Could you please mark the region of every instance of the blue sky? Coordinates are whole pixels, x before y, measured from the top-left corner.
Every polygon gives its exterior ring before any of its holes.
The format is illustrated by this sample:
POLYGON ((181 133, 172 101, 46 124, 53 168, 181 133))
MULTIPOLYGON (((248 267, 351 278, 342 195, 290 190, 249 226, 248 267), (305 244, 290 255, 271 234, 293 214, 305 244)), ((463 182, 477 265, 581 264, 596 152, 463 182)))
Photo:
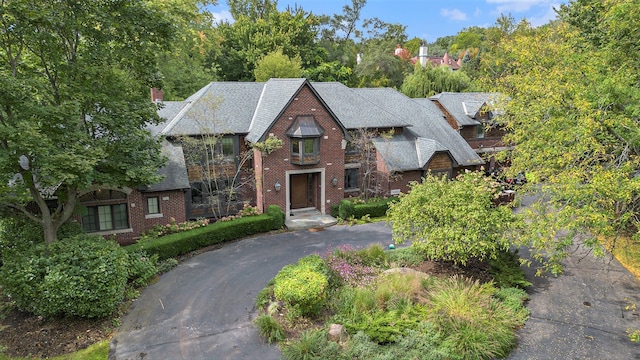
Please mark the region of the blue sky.
MULTIPOLYGON (((362 11, 361 19, 376 17, 386 22, 406 25, 409 38, 417 37, 432 42, 440 37, 457 34, 461 30, 467 27, 474 26, 488 27, 494 25, 497 18, 502 14, 510 14, 518 20, 526 18, 535 26, 543 25, 557 16, 552 8, 568 2, 568 0, 448 0, 441 1, 420 0, 368 0, 362 11)), ((341 13, 344 5, 351 4, 351 0, 278 0, 278 8, 283 11, 289 4, 293 7, 296 3, 305 10, 318 14, 332 15, 336 13, 341 13)), ((218 0, 219 5, 211 9, 217 19, 232 20, 225 0, 218 0)))

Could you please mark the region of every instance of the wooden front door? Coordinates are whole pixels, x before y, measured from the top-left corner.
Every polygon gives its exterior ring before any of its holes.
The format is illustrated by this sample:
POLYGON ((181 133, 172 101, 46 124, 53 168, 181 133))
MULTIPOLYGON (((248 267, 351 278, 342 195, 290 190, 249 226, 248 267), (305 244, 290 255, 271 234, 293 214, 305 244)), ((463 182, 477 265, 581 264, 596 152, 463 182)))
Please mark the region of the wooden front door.
POLYGON ((291 209, 298 209, 302 208, 315 207, 315 188, 314 173, 308 173, 306 174, 292 174, 290 180, 291 188, 290 186, 291 209))

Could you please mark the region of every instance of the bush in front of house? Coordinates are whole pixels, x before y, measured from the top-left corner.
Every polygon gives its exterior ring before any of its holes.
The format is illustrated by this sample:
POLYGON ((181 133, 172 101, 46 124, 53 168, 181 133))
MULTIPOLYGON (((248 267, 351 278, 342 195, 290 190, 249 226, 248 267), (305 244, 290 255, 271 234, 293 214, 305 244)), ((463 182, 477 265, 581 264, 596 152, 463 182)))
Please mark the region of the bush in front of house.
POLYGON ((150 256, 157 254, 159 260, 163 260, 180 256, 207 246, 217 244, 260 233, 268 232, 272 229, 274 222, 273 217, 267 214, 239 218, 229 221, 219 222, 203 227, 198 228, 185 232, 177 233, 151 240, 141 242, 125 247, 128 252, 132 252, 143 250, 150 256))
POLYGON ((273 221, 272 230, 278 230, 282 228, 283 228, 285 221, 285 215, 281 208, 277 205, 271 205, 267 207, 267 211, 266 213, 273 218, 273 221))
POLYGON ((353 217, 355 212, 354 206, 353 202, 347 199, 343 199, 340 203, 338 213, 339 217, 343 219, 348 219, 353 217))
POLYGON ((128 275, 128 260, 126 252, 114 241, 108 241, 98 236, 83 235, 60 239, 47 247, 43 244, 36 245, 27 250, 9 249, 5 251, 4 264, 0 271, 3 292, 9 296, 20 310, 46 317, 57 316, 75 316, 91 318, 104 317, 113 313, 123 299, 128 275))
POLYGON ((135 251, 133 252, 127 252, 128 258, 128 280, 133 286, 138 287, 145 285, 159 272, 158 263, 158 255, 156 254, 149 256, 143 251, 135 251))
POLYGON ((391 198, 383 198, 373 199, 368 201, 364 203, 358 203, 354 205, 354 210, 353 214, 354 218, 359 219, 367 215, 373 218, 376 217, 384 217, 389 207, 389 203, 394 202, 399 200, 396 196, 391 198))

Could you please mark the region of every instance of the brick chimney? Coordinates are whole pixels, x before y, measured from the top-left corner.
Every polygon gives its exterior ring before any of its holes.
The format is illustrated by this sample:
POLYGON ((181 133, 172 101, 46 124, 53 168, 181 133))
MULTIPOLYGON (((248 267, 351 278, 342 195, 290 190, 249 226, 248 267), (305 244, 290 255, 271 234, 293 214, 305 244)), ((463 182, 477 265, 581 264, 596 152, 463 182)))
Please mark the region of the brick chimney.
POLYGON ((163 91, 157 88, 151 88, 151 101, 155 103, 164 101, 163 100, 163 91))

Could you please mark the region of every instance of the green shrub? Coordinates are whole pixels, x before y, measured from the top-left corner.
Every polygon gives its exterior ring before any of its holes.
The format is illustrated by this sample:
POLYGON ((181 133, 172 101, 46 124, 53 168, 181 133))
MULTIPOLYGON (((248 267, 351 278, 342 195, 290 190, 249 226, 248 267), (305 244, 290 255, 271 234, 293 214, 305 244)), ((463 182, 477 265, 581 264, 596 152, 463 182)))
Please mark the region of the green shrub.
POLYGON ((107 316, 114 312, 123 298, 128 274, 127 269, 128 261, 126 253, 119 245, 112 241, 107 241, 98 236, 79 235, 71 238, 61 239, 47 247, 43 244, 37 245, 26 251, 6 251, 4 265, 0 271, 1 280, 4 292, 10 296, 20 310, 47 317, 54 316, 77 316, 90 318, 107 316))
POLYGON ((301 337, 297 340, 286 345, 282 350, 283 358, 289 360, 310 360, 315 359, 319 360, 332 359, 341 359, 341 350, 339 345, 335 342, 329 341, 327 337, 327 332, 323 330, 307 330, 301 334, 301 337))
POLYGON ((158 255, 156 254, 149 256, 144 251, 128 252, 128 281, 135 287, 146 285, 152 277, 153 278, 158 272, 158 255))
POLYGON ((392 267, 408 267, 416 265, 424 261, 425 257, 417 248, 409 246, 405 248, 398 248, 392 251, 387 252, 388 260, 392 267))
POLYGON ((392 198, 378 199, 379 198, 369 200, 362 204, 356 204, 354 207, 354 212, 353 216, 358 219, 368 215, 371 217, 384 217, 389 207, 389 203, 398 201, 398 197, 390 197, 392 198))
POLYGON ((177 257, 204 247, 260 233, 268 232, 272 229, 273 223, 272 217, 266 214, 256 216, 244 217, 224 222, 217 222, 213 224, 188 231, 169 235, 155 239, 141 242, 125 247, 128 252, 132 252, 143 250, 150 255, 158 254, 159 260, 177 257))
POLYGON ((281 208, 277 205, 271 205, 267 207, 267 214, 272 217, 273 221, 272 230, 278 230, 282 228, 283 228, 285 221, 285 215, 281 208))
POLYGON ((177 260, 173 258, 169 258, 159 261, 158 260, 157 269, 157 273, 160 274, 166 273, 174 268, 178 265, 178 260, 177 260))
POLYGON ((497 290, 490 284, 480 284, 461 277, 455 276, 439 283, 429 294, 429 301, 431 306, 427 319, 434 324, 442 336, 443 340, 441 345, 463 359, 488 359, 506 356, 515 345, 516 341, 514 329, 521 324, 511 311, 498 300, 493 297, 497 290))
MULTIPOLYGON (((11 216, 0 218, 0 253, 6 249, 28 249, 35 245, 44 243, 44 236, 42 227, 22 214, 12 214, 11 216)), ((57 233, 57 237, 61 239, 70 237, 84 233, 84 231, 79 223, 71 221, 62 224, 57 233)))
POLYGON ((495 293, 494 297, 501 300, 503 306, 512 312, 515 320, 516 318, 519 322, 522 326, 529 316, 530 312, 528 308, 524 306, 525 301, 529 298, 525 290, 518 288, 512 287, 510 288, 501 288, 495 293))
POLYGON ((330 215, 335 218, 338 218, 339 216, 339 204, 332 204, 330 207, 330 215))
POLYGON ((353 202, 345 199, 340 201, 339 207, 339 211, 338 213, 340 218, 344 219, 348 219, 354 217, 355 209, 353 202))
POLYGON ((327 276, 307 266, 296 266, 287 270, 286 276, 276 276, 276 282, 274 288, 274 295, 276 299, 285 302, 288 306, 294 310, 299 310, 302 316, 318 314, 317 313, 326 299, 328 284, 327 276))
POLYGON ((274 319, 270 315, 264 314, 258 316, 254 321, 258 328, 259 335, 264 339, 266 339, 269 344, 276 342, 280 342, 286 339, 286 334, 283 327, 274 319))
POLYGON ((498 252, 495 259, 489 259, 490 271, 493 276, 496 286, 504 288, 517 287, 524 289, 532 285, 526 278, 524 272, 520 266, 518 252, 517 250, 512 252, 513 251, 498 252))

